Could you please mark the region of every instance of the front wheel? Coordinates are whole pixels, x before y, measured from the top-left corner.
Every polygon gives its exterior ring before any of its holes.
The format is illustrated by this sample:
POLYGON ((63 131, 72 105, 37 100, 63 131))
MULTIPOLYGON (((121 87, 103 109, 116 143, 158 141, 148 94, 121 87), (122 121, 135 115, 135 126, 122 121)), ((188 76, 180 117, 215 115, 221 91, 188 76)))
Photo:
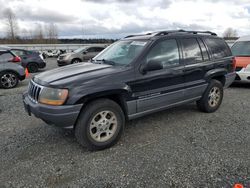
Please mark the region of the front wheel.
POLYGON ((73 59, 71 63, 72 64, 76 64, 81 62, 81 60, 79 59, 73 59))
POLYGON ((90 150, 99 150, 107 148, 117 143, 121 136, 124 128, 125 121, 124 114, 122 110, 118 104, 111 100, 107 99, 99 99, 90 103, 89 103, 81 113, 75 127, 75 136, 79 143, 90 150))
POLYGON ((223 97, 223 87, 222 83, 216 80, 211 80, 211 81, 207 88, 202 97, 198 102, 197 100, 197 106, 201 111, 209 113, 214 112, 220 107, 223 97))

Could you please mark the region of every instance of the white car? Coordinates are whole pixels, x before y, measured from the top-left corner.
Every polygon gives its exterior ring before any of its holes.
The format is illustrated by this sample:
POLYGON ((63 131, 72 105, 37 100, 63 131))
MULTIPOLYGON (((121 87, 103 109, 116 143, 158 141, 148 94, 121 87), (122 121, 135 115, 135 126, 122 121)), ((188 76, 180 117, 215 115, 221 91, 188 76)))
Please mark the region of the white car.
POLYGON ((237 72, 236 80, 234 81, 241 82, 246 82, 250 83, 250 36, 247 36, 239 38, 236 42, 235 42, 231 48, 232 52, 235 57, 236 65, 236 74, 237 72))
POLYGON ((48 57, 58 57, 60 55, 60 51, 59 50, 55 50, 51 51, 53 50, 49 50, 44 54, 48 57))

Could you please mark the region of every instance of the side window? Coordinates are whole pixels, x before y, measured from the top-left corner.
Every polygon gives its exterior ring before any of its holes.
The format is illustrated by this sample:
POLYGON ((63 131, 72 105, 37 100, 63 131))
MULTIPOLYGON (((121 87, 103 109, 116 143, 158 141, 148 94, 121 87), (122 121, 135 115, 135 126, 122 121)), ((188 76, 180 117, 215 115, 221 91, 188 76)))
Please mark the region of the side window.
POLYGON ((3 62, 7 62, 13 59, 13 55, 11 53, 5 52, 0 52, 0 61, 3 62))
POLYGON ((95 52, 100 52, 105 48, 96 47, 95 50, 95 52))
POLYGON ((89 48, 87 51, 90 52, 96 52, 96 48, 94 47, 89 48))
POLYGON ((203 58, 203 60, 209 60, 209 58, 207 50, 204 43, 201 39, 197 40, 199 41, 199 44, 202 52, 203 58))
POLYGON ((15 53, 13 54, 17 54, 15 55, 20 56, 25 55, 24 51, 20 50, 12 50, 11 51, 15 53))
POLYGON ((231 53, 229 48, 225 42, 225 41, 219 38, 209 38, 205 39, 205 41, 206 43, 213 55, 214 59, 217 59, 229 56, 231 56, 231 53))
POLYGON ((202 54, 201 55, 201 50, 197 41, 195 38, 189 38, 187 39, 182 39, 183 51, 184 58, 188 64, 196 63, 199 62, 203 61, 202 54))
POLYGON ((158 43, 152 48, 146 57, 146 61, 148 62, 151 60, 155 60, 160 61, 163 65, 164 68, 175 66, 179 65, 179 53, 177 43, 175 39, 168 39, 170 40, 165 40, 158 43))

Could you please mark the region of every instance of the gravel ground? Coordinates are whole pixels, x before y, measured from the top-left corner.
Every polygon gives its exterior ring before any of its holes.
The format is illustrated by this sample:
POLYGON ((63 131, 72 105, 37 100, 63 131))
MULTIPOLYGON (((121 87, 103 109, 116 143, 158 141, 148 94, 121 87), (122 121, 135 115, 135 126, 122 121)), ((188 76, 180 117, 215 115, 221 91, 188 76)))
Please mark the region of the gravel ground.
MULTIPOLYGON (((27 89, 28 79, 20 84, 17 88, 9 90, 0 90, 0 171, 0 187, 130 187, 231 187, 236 183, 241 183, 250 188, 250 85, 235 85, 226 90, 222 106, 216 113, 208 114, 199 112, 194 104, 190 104, 168 110, 139 119, 128 122, 123 136, 117 145, 104 151, 90 152, 83 148, 76 142, 73 132, 69 130, 63 130, 46 124, 33 116, 29 117, 23 109, 22 100, 22 93, 27 89)), ((46 69, 56 68, 56 61, 50 58, 46 69)))

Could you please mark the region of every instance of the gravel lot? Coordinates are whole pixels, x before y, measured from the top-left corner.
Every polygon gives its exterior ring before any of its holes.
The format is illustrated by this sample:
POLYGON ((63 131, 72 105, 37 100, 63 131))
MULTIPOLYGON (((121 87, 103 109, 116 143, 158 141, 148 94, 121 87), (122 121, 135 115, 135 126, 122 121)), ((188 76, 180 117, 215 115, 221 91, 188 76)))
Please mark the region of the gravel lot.
MULTIPOLYGON (((226 90, 222 106, 216 113, 208 114, 199 112, 194 104, 190 104, 158 113, 136 120, 128 122, 123 136, 119 143, 112 148, 96 152, 90 152, 83 148, 76 142, 73 132, 69 130, 63 130, 46 124, 33 116, 29 117, 23 109, 22 98, 22 93, 27 89, 28 79, 20 84, 17 88, 9 90, 0 90, 0 171, 0 187, 124 187, 230 187, 239 182, 250 188, 250 85, 235 85, 226 90)), ((47 69, 56 67, 55 59, 49 59, 47 69)))

